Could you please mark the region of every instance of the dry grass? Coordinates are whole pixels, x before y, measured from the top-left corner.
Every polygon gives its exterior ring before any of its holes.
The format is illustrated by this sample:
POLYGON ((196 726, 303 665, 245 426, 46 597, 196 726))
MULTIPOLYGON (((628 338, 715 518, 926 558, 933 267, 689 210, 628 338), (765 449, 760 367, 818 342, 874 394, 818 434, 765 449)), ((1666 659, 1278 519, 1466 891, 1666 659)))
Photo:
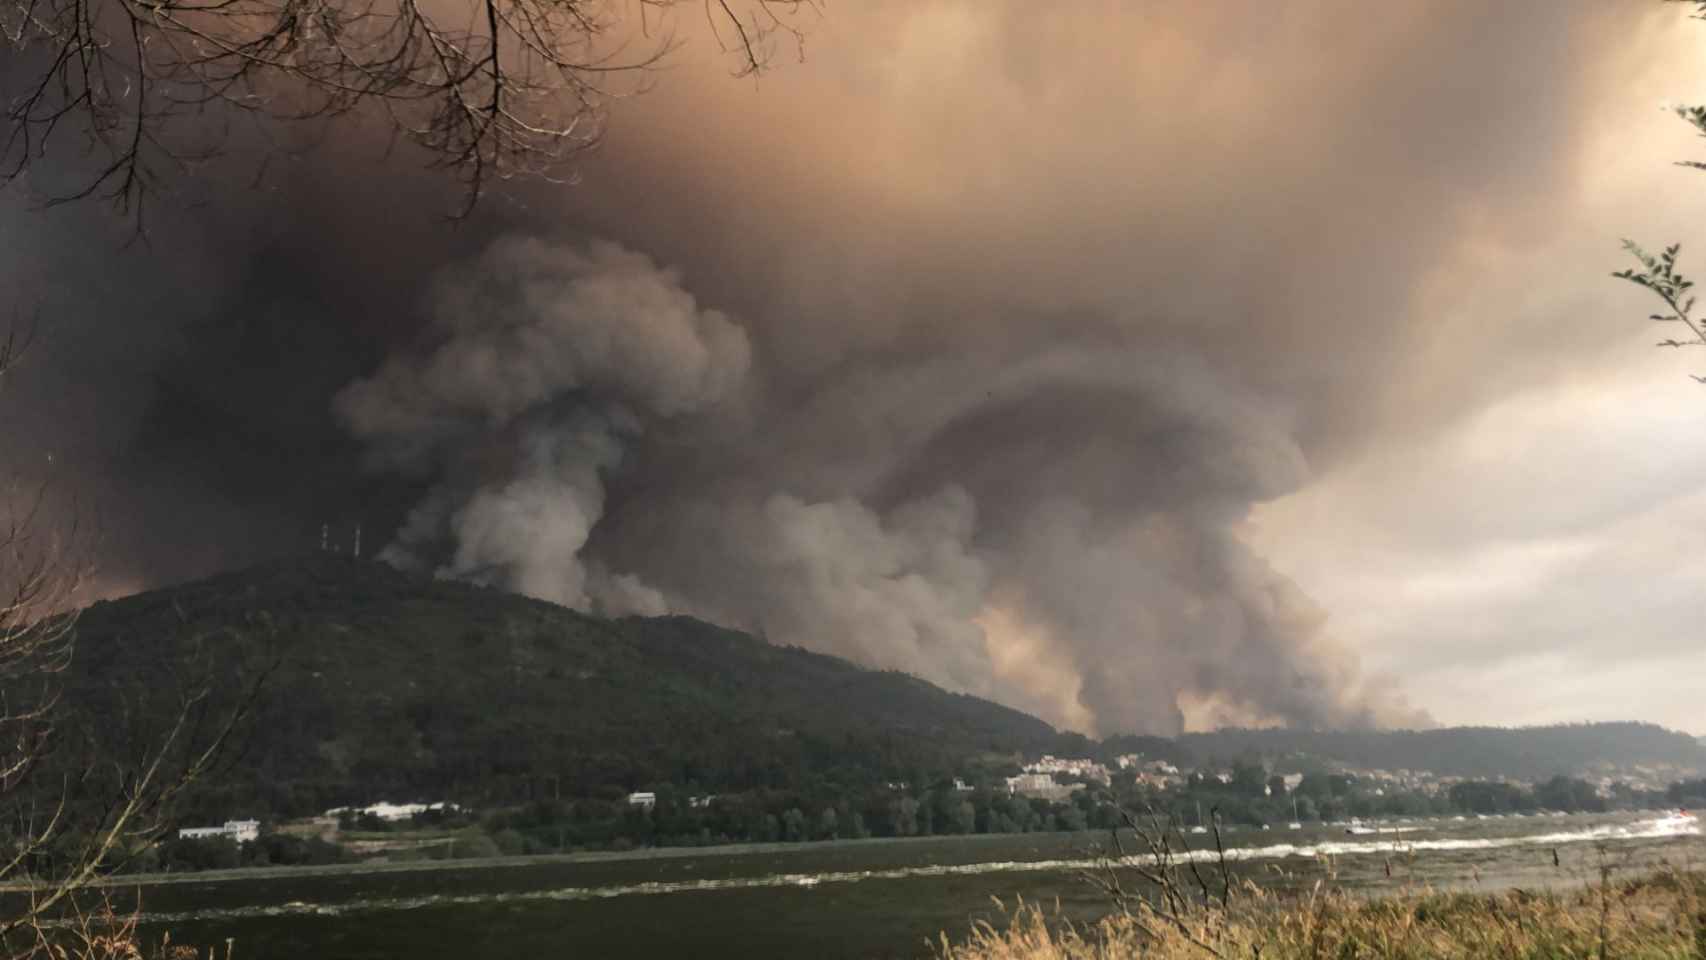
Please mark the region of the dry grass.
POLYGON ((1005 929, 979 924, 961 944, 942 939, 935 952, 943 960, 1103 960, 1128 957, 1201 960, 1214 957, 1271 960, 1488 958, 1613 960, 1706 960, 1706 875, 1671 873, 1623 882, 1605 881, 1583 890, 1539 894, 1516 890, 1498 894, 1412 892, 1376 900, 1361 899, 1323 887, 1282 901, 1250 888, 1229 906, 1211 904, 1174 918, 1156 910, 1147 900, 1136 899, 1100 922, 1078 928, 1026 903, 1011 911, 1005 929))
POLYGON ((169 932, 150 943, 138 930, 139 914, 115 910, 110 899, 103 895, 86 905, 73 898, 59 917, 52 919, 37 917, 0 940, 0 960, 235 960, 235 946, 231 939, 220 945, 204 947, 173 943, 169 932))

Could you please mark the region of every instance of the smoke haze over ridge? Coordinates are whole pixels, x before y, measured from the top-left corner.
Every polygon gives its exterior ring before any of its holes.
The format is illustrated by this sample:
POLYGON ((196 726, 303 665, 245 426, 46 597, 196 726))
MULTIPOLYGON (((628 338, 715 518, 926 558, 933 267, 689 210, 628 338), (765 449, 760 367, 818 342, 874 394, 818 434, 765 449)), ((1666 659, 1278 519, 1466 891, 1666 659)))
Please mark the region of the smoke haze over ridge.
POLYGON ((1598 4, 1396 4, 1376 21, 1347 4, 1169 9, 1117 4, 1046 17, 1024 4, 938 2, 831 8, 812 34, 809 58, 752 84, 730 81, 711 44, 691 43, 647 95, 618 105, 609 142, 574 188, 518 184, 460 232, 422 226, 435 185, 343 145, 305 161, 268 196, 166 222, 162 241, 89 290, 65 293, 91 214, 30 214, 9 198, 0 247, 16 252, 10 276, 67 319, 52 360, 18 391, 54 423, 82 417, 102 439, 70 455, 105 497, 136 506, 111 532, 113 584, 141 586, 248 559, 233 530, 291 550, 325 517, 364 522, 388 560, 609 613, 687 612, 1000 700, 1078 730, 1159 732, 1231 722, 1331 727, 1429 723, 1408 675, 1430 645, 1497 633, 1466 606, 1441 619, 1408 598, 1402 624, 1368 614, 1422 579, 1382 537, 1419 545, 1445 569, 1518 498, 1462 518, 1487 476, 1412 451, 1453 447, 1459 426, 1571 378, 1620 397, 1619 366, 1651 384, 1673 374, 1630 346, 1629 306, 1604 279, 1620 233, 1688 238, 1672 221, 1607 217, 1653 194, 1687 133, 1665 139, 1656 76, 1698 77, 1696 41, 1672 10, 1629 12, 1598 4), (1633 132, 1656 145, 1623 164, 1605 146, 1633 132), (1562 290, 1523 279, 1540 262, 1570 273, 1562 290), (57 407, 53 376, 82 381, 57 407))

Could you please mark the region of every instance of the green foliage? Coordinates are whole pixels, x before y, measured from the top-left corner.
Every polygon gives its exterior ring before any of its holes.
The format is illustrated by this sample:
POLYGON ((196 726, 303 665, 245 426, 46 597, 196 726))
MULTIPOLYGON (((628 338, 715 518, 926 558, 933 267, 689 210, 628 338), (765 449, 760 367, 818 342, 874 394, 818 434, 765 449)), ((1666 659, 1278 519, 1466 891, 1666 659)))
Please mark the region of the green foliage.
MULTIPOLYGON (((1379 791, 1328 765, 1409 767, 1483 779, 1540 778, 1601 761, 1700 763, 1700 746, 1689 738, 1638 724, 1499 730, 1399 732, 1222 731, 1171 739, 1123 736, 1097 743, 985 700, 951 694, 907 675, 874 671, 682 617, 608 620, 469 585, 413 578, 381 565, 319 555, 99 605, 84 614, 78 660, 66 677, 66 695, 117 752, 143 704, 172 704, 173 668, 191 655, 239 676, 271 663, 272 671, 229 769, 200 783, 188 802, 184 823, 253 817, 271 822, 380 801, 453 801, 474 813, 427 813, 406 824, 351 814, 341 826, 381 839, 400 830, 458 830, 433 856, 463 856, 714 843, 1108 828, 1120 804, 1151 808, 1193 824, 1198 806, 1230 825, 1280 824, 1294 818, 1292 802, 1270 768, 1306 769, 1295 814, 1303 819, 1419 815, 1451 811, 1452 798, 1379 791), (1090 782, 1064 804, 1007 795, 1002 779, 1041 753, 1103 759, 1134 753, 1190 767, 1194 757, 1237 757, 1226 784, 1200 770, 1188 790, 1154 793, 1117 774, 1112 788, 1090 782), (635 789, 657 794, 650 810, 626 802, 635 789), (238 628, 259 621, 271 624, 265 632, 238 628)), ((254 862, 291 863, 339 855, 330 850, 264 846, 254 862)), ((1577 807, 1524 795, 1526 807, 1581 808, 1578 781, 1546 784, 1577 807)), ((220 859, 225 852, 186 847, 167 856, 182 869, 220 859)))
MULTIPOLYGON (((1676 260, 1680 250, 1680 244, 1669 245, 1656 257, 1633 241, 1625 239, 1622 247, 1640 263, 1641 270, 1627 269, 1611 274, 1616 278, 1626 280, 1651 292, 1665 305, 1666 311, 1649 315, 1650 320, 1663 323, 1681 323, 1689 332, 1688 339, 1666 338, 1658 343, 1663 347, 1706 346, 1706 330, 1692 313, 1697 298, 1689 292, 1695 285, 1676 269, 1676 260)), ((1702 136, 1706 136, 1706 106, 1686 105, 1675 108, 1676 114, 1702 136)), ((1696 9, 1695 19, 1706 19, 1706 3, 1701 0, 1666 0, 1670 2, 1693 3, 1696 9)), ((1683 160, 1677 165, 1706 171, 1706 161, 1683 160)), ((1694 379, 1706 384, 1706 377, 1695 375, 1694 379)))
POLYGON ((1676 258, 1680 250, 1680 244, 1668 245, 1661 254, 1654 256, 1632 241, 1625 240, 1623 246, 1642 266, 1642 270, 1627 269, 1612 273, 1613 277, 1626 280, 1650 291, 1666 305, 1668 311, 1650 315, 1649 319, 1656 322, 1684 324, 1692 335, 1686 340, 1668 338, 1659 342, 1658 346, 1675 348, 1706 345, 1706 336, 1692 312, 1697 298, 1689 292, 1695 284, 1676 269, 1676 258))
POLYGON ((160 868, 169 871, 225 869, 234 869, 242 865, 240 845, 230 837, 206 837, 202 838, 183 838, 167 841, 160 846, 159 860, 160 868))
POLYGON ((1535 804, 1544 809, 1572 812, 1601 812, 1607 808, 1606 800, 1599 795, 1594 785, 1580 779, 1559 775, 1534 787, 1535 804))
POLYGON ((1666 795, 1668 800, 1673 803, 1680 804, 1691 804, 1699 806, 1706 806, 1706 779, 1684 780, 1670 786, 1666 795))
POLYGON ((379 564, 317 556, 97 605, 83 615, 78 660, 67 680, 67 694, 98 729, 122 730, 129 705, 170 684, 170 665, 186 657, 183 637, 265 612, 275 625, 268 650, 247 634, 220 634, 231 660, 278 659, 244 737, 240 762, 222 780, 201 790, 186 817, 303 816, 341 805, 447 799, 474 806, 509 805, 553 796, 616 799, 628 792, 672 784, 688 794, 796 790, 817 803, 892 780, 928 784, 959 773, 967 757, 1055 751, 1062 736, 1037 719, 991 702, 943 691, 905 674, 864 670, 835 658, 770 643, 684 617, 608 620, 474 586, 411 577, 379 564))
POLYGON ((1417 731, 1318 731, 1273 729, 1247 730, 1231 728, 1180 737, 1180 745, 1196 756, 1244 756, 1252 753, 1271 758, 1285 758, 1294 766, 1330 761, 1356 768, 1428 770, 1442 776, 1516 779, 1538 781, 1562 773, 1578 773, 1600 764, 1665 764, 1692 769, 1706 769, 1706 752, 1693 737, 1647 723, 1592 723, 1523 728, 1465 727, 1417 731))

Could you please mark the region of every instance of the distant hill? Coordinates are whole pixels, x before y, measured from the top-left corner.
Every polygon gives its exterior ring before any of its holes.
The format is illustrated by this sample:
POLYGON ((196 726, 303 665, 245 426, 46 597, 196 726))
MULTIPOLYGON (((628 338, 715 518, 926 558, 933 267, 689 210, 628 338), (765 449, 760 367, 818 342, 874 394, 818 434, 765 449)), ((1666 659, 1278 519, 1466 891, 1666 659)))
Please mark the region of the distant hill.
POLYGON ((217 703, 241 688, 240 677, 271 669, 238 760, 205 811, 299 815, 356 802, 445 799, 498 804, 550 796, 606 796, 667 783, 688 791, 855 791, 895 780, 924 785, 982 768, 1011 768, 1014 757, 1140 754, 1186 766, 1229 763, 1254 755, 1360 767, 1430 769, 1445 775, 1536 779, 1613 765, 1661 764, 1705 770, 1700 743, 1688 736, 1634 723, 1515 729, 1462 728, 1413 732, 1220 731, 1168 739, 1122 735, 1097 743, 996 703, 948 692, 906 674, 866 670, 836 658, 782 646, 686 617, 603 619, 500 591, 408 575, 381 564, 321 554, 97 604, 82 614, 76 661, 64 677, 68 702, 109 749, 121 750, 176 703, 175 692, 214 676, 217 703))
POLYGON ((1229 729, 1183 736, 1180 744, 1198 759, 1217 758, 1228 760, 1253 753, 1272 758, 1300 754, 1353 767, 1384 769, 1423 769, 1447 776, 1536 780, 1559 774, 1628 771, 1644 766, 1706 772, 1706 750, 1694 737, 1651 724, 1616 722, 1515 728, 1462 727, 1417 731, 1322 731, 1229 729))
POLYGON ((413 577, 377 563, 321 554, 95 605, 84 613, 68 693, 92 715, 116 718, 130 697, 183 686, 181 663, 214 662, 221 673, 260 669, 275 659, 232 789, 278 813, 302 814, 344 803, 415 797, 505 802, 554 792, 565 796, 670 783, 711 791, 795 786, 811 777, 859 783, 951 775, 967 758, 991 752, 1044 752, 1085 742, 1024 713, 975 697, 952 694, 906 674, 865 670, 837 658, 782 646, 686 617, 600 619, 554 605, 471 585, 413 577))

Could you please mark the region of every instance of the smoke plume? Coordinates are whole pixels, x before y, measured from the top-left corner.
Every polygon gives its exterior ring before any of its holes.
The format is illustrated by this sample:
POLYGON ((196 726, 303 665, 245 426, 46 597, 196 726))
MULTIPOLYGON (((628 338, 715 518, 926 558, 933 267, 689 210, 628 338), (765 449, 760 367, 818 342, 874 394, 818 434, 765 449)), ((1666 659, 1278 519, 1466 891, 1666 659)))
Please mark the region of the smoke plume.
POLYGON ((152 208, 152 246, 109 258, 84 207, 49 220, 0 195, 0 277, 61 325, 9 386, 0 458, 30 479, 60 470, 115 502, 107 559, 113 583, 140 587, 313 547, 322 524, 363 529, 390 562, 607 613, 688 613, 1018 705, 1064 726, 1110 734, 1230 723, 1341 726, 1425 723, 1389 682, 1367 675, 1334 632, 1348 605, 1325 611, 1256 545, 1261 511, 1398 444, 1435 435, 1504 396, 1613 356, 1626 331, 1523 273, 1602 278, 1617 219, 1568 250, 1545 245, 1579 226, 1627 114, 1630 82, 1698 63, 1663 4, 1641 16, 1595 0, 1361 5, 1344 0, 1278 5, 1104 5, 1045 11, 1017 0, 878 0, 825 11, 805 61, 742 84, 693 16, 676 24, 685 43, 646 94, 617 103, 602 151, 585 159, 578 186, 508 183, 457 231, 432 220, 455 185, 422 175, 350 126, 251 190, 252 175, 197 173, 207 204, 152 208))
POLYGON ((1325 638, 1323 615, 1239 541, 1235 527, 1253 503, 1294 490, 1308 475, 1304 456, 1281 419, 1186 356, 1166 357, 1130 337, 1056 337, 1047 350, 952 350, 850 365, 799 395, 783 396, 739 321, 699 305, 682 276, 614 244, 565 245, 510 237, 433 282, 422 340, 338 394, 337 412, 380 470, 423 471, 435 479, 381 558, 604 613, 686 611, 965 691, 999 698, 1104 730, 1180 731, 1186 702, 1212 701, 1222 720, 1331 726, 1414 721, 1399 698, 1367 698, 1346 653, 1325 638), (1038 689, 1021 662, 998 671, 985 618, 1015 616, 1037 631, 1078 683, 1065 694, 1038 689), (621 490, 621 515, 608 517, 613 488, 621 490))
POLYGON ((430 340, 420 350, 388 360, 373 377, 349 385, 334 402, 350 432, 372 444, 372 462, 402 470, 427 470, 442 478, 409 515, 381 558, 405 567, 430 566, 441 575, 502 585, 542 599, 612 611, 663 612, 663 599, 633 576, 590 569, 580 554, 604 511, 606 473, 620 468, 625 446, 641 438, 648 422, 680 417, 715 404, 740 383, 749 363, 749 347, 743 332, 716 311, 702 311, 673 275, 634 253, 604 243, 575 251, 528 239, 495 243, 475 262, 441 277, 432 298, 430 340))

